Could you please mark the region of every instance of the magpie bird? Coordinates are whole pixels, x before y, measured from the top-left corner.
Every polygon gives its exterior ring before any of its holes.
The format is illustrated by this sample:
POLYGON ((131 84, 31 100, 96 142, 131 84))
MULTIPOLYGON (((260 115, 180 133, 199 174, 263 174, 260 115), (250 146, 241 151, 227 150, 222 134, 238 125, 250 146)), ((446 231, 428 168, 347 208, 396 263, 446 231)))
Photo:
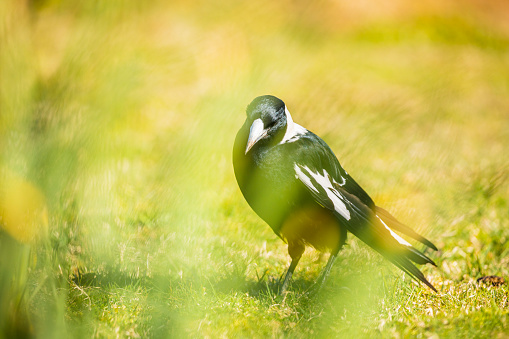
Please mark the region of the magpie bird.
POLYGON ((394 231, 400 232, 437 251, 435 245, 399 221, 388 212, 375 204, 373 200, 343 168, 330 148, 321 138, 294 122, 284 102, 274 96, 266 95, 255 98, 247 107, 247 117, 236 137, 233 150, 233 163, 235 175, 242 194, 251 207, 273 230, 282 240, 288 243, 288 251, 292 260, 284 279, 280 293, 285 292, 295 269, 306 247, 311 246, 320 251, 330 253, 329 259, 318 280, 321 286, 327 277, 338 253, 345 243, 349 231, 413 278, 422 282, 436 292, 436 290, 419 269, 412 263, 437 265, 394 231))

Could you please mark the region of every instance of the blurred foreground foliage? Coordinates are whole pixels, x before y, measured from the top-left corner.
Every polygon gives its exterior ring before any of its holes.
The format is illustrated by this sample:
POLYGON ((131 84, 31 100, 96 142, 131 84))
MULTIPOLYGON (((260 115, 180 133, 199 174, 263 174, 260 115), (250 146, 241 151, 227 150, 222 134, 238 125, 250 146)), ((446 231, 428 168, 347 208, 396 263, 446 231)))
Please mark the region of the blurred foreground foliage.
POLYGON ((109 1, 9 0, 0 2, 0 218, 0 337, 72 337, 290 336, 294 337, 413 336, 490 337, 509 333, 508 287, 477 286, 475 278, 485 275, 509 276, 507 149, 509 142, 509 47, 508 6, 502 1, 479 2, 429 1, 418 4, 393 1, 376 8, 367 3, 339 1, 300 2, 196 1, 109 1), (287 297, 276 297, 277 281, 289 262, 285 246, 251 211, 236 188, 230 156, 234 137, 244 118, 244 108, 255 96, 269 93, 284 99, 296 121, 325 138, 345 166, 378 203, 436 243, 441 251, 432 255, 440 268, 423 270, 440 291, 438 295, 416 285, 352 237, 333 270, 328 285, 317 297, 305 294, 325 262, 315 251, 307 251, 287 297))

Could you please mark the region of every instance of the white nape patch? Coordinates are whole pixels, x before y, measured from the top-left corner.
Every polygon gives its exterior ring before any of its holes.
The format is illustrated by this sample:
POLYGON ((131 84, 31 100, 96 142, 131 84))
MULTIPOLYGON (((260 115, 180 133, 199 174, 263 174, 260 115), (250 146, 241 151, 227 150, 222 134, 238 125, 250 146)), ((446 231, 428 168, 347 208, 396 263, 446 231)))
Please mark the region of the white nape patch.
POLYGON ((297 174, 296 177, 302 181, 307 187, 312 189, 317 192, 319 192, 315 187, 311 181, 311 178, 306 175, 301 169, 301 168, 307 171, 311 176, 325 191, 329 199, 330 199, 334 206, 335 211, 337 212, 347 220, 350 220, 350 211, 347 209, 346 204, 342 201, 343 199, 342 195, 335 189, 326 170, 323 170, 323 175, 319 173, 315 173, 305 166, 294 164, 294 168, 297 174))
POLYGON ((402 245, 410 247, 412 247, 412 245, 404 239, 398 235, 385 224, 381 218, 377 215, 377 217, 380 221, 390 233, 392 237, 396 240, 402 245))
POLYGON ((286 107, 285 105, 285 112, 287 120, 287 127, 286 132, 280 144, 286 143, 293 142, 297 140, 299 135, 303 135, 307 133, 309 131, 308 130, 301 126, 293 122, 293 120, 290 113, 286 107))

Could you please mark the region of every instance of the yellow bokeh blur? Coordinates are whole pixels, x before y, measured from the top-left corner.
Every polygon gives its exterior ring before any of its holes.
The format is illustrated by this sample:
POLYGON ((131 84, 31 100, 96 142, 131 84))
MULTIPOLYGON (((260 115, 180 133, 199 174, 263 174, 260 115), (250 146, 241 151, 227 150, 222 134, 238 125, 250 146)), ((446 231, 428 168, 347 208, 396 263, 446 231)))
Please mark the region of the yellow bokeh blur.
POLYGON ((47 234, 48 226, 48 215, 46 202, 43 193, 34 185, 19 175, 3 167, 0 171, 0 227, 17 240, 23 243, 32 243, 47 234))

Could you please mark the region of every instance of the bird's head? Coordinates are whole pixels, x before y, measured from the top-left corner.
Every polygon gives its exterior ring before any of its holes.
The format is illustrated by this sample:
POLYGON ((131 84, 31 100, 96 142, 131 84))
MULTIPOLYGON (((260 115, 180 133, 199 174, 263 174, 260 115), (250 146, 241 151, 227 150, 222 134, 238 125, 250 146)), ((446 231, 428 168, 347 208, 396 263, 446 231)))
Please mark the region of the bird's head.
POLYGON ((284 102, 276 97, 268 95, 264 95, 256 98, 249 104, 246 111, 247 115, 246 123, 250 128, 248 140, 246 145, 245 154, 258 142, 272 140, 277 143, 281 138, 282 140, 287 124, 287 110, 284 102))

